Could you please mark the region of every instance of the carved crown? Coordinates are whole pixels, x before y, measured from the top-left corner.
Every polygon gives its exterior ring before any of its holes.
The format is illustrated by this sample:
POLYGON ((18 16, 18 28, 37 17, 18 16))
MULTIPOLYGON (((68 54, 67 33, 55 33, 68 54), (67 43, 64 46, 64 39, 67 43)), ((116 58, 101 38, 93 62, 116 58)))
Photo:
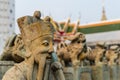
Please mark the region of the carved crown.
POLYGON ((27 16, 23 16, 25 17, 22 17, 17 20, 18 24, 22 37, 25 44, 30 42, 40 37, 47 35, 52 35, 52 27, 50 23, 45 21, 40 21, 29 24, 25 25, 27 24, 24 24, 24 21, 27 16))

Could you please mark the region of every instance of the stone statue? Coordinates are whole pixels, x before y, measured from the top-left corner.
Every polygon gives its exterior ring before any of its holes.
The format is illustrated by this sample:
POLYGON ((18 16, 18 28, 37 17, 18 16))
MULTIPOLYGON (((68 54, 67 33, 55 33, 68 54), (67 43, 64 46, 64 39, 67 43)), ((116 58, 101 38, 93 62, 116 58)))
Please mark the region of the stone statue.
POLYGON ((94 49, 89 48, 91 47, 86 47, 86 49, 84 48, 82 53, 81 54, 80 56, 79 54, 79 59, 84 62, 83 63, 83 64, 90 65, 97 65, 102 64, 103 60, 102 62, 103 58, 104 56, 105 58, 106 49, 103 44, 99 43, 98 42, 94 49), (88 61, 87 64, 86 64, 83 60, 87 60, 88 61))
MULTIPOLYGON (((19 35, 16 34, 12 36, 11 36, 7 42, 6 41, 6 45, 2 54, 0 57, 0 60, 6 60, 13 61, 18 63, 23 61, 24 60, 26 51, 24 47, 23 41, 21 35, 22 34, 17 34, 19 35)), ((22 24, 27 25, 34 23, 34 22, 43 21, 41 18, 41 12, 39 11, 35 11, 33 15, 34 16, 25 16, 21 18, 21 20, 22 24), (23 22, 22 20, 23 18, 23 22)))
POLYGON ((108 65, 112 65, 116 64, 117 59, 119 59, 119 52, 116 51, 118 47, 119 46, 117 46, 113 45, 115 46, 110 46, 110 47, 106 52, 105 56, 108 62, 108 65))
POLYGON ((73 35, 69 37, 68 36, 68 40, 72 41, 71 42, 69 46, 69 50, 71 54, 71 59, 74 59, 72 60, 74 65, 76 66, 80 66, 82 61, 85 59, 86 55, 87 54, 85 54, 87 50, 86 43, 86 39, 84 34, 80 32, 78 32, 73 35))
POLYGON ((96 66, 97 65, 102 64, 103 63, 103 59, 102 61, 103 57, 105 57, 106 50, 105 45, 105 43, 103 42, 98 42, 96 46, 95 45, 95 49, 92 50, 93 52, 91 56, 88 56, 89 60, 93 60, 96 66))
POLYGON ((17 34, 13 35, 12 35, 6 43, 5 48, 4 46, 4 50, 1 56, 0 60, 4 61, 8 60, 6 61, 13 61, 18 63, 23 61, 25 58, 25 56, 26 50, 25 50, 22 38, 20 34, 16 35, 17 34))
POLYGON ((16 37, 16 35, 12 35, 6 42, 5 47, 4 45, 4 49, 1 55, 0 56, 0 60, 12 61, 13 59, 12 55, 13 51, 14 42, 16 37))
POLYGON ((23 40, 24 46, 26 51, 25 56, 25 60, 22 62, 18 64, 17 64, 7 71, 3 77, 3 79, 1 80, 33 80, 33 77, 31 76, 35 75, 33 73, 34 67, 35 65, 33 64, 37 63, 38 65, 38 71, 36 76, 36 80, 42 80, 43 78, 43 73, 45 65, 45 63, 47 56, 51 54, 53 51, 53 34, 51 30, 51 24, 50 26, 49 22, 41 21, 33 22, 29 24, 24 24, 24 19, 25 21, 26 17, 22 17, 18 19, 18 24, 21 32, 21 36, 23 40))
POLYGON ((71 66, 70 61, 71 63, 70 52, 68 50, 68 44, 64 43, 66 42, 62 42, 57 45, 57 49, 56 53, 57 51, 57 55, 59 59, 59 60, 62 64, 64 66, 71 66))
POLYGON ((82 65, 80 64, 82 59, 80 59, 84 57, 85 56, 80 54, 83 52, 84 47, 82 43, 76 44, 78 43, 74 44, 70 44, 69 47, 70 56, 72 63, 73 66, 76 67, 82 65))
POLYGON ((12 56, 13 56, 15 62, 22 62, 25 58, 25 54, 26 52, 24 44, 22 38, 20 34, 18 34, 15 40, 13 50, 12 56))
POLYGON ((61 60, 59 61, 64 60, 65 64, 69 64, 67 63, 72 62, 72 65, 75 66, 79 66, 80 65, 80 61, 84 58, 85 58, 85 55, 80 53, 86 52, 86 41, 85 37, 83 33, 78 33, 80 32, 77 33, 74 35, 68 37, 68 41, 69 39, 71 41, 71 43, 67 45, 65 42, 60 42, 62 43, 58 44, 57 49, 57 54, 60 59, 61 60))
POLYGON ((68 64, 69 62, 73 62, 72 63, 73 66, 88 65, 97 65, 103 63, 103 59, 105 56, 106 52, 107 52, 105 43, 104 42, 100 43, 102 42, 97 43, 97 46, 96 44, 95 49, 91 49, 91 48, 87 46, 86 41, 85 35, 82 33, 78 32, 74 35, 72 35, 67 38, 67 39, 71 41, 71 43, 69 44, 64 43, 66 42, 60 42, 62 43, 58 44, 57 49, 57 54, 59 58, 63 65, 67 66, 65 65, 68 64), (63 63, 64 60, 64 64, 63 63))
POLYGON ((62 42, 58 44, 57 49, 57 54, 61 63, 64 64, 62 65, 67 67, 68 65, 69 67, 72 66, 77 67, 75 66, 80 66, 80 64, 83 58, 84 59, 86 56, 87 55, 83 53, 83 50, 84 48, 82 43, 78 44, 74 44, 70 45, 72 44, 67 45, 65 42, 62 42))

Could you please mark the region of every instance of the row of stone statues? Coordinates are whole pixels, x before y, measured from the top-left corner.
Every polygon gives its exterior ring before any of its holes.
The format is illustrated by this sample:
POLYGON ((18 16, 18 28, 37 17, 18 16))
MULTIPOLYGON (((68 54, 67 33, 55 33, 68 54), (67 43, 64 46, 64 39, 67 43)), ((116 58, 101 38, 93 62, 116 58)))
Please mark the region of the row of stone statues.
MULTIPOLYGON (((95 64, 94 65, 99 63, 103 61, 104 57, 110 66, 110 64, 120 63, 119 60, 120 46, 116 45, 112 46, 106 46, 104 42, 100 43, 97 44, 94 49, 91 49, 91 48, 87 46, 85 35, 82 33, 79 32, 74 35, 70 35, 72 36, 67 37, 67 40, 72 41, 68 44, 64 42, 60 42, 62 43, 57 44, 57 47, 56 52, 58 56, 60 61, 64 66, 66 65, 70 66, 75 65, 83 65, 82 61, 83 62, 85 63, 85 61, 89 62, 90 63, 86 63, 91 65, 95 64), (64 64, 63 62, 64 60, 64 64), (114 48, 116 49, 113 49, 114 48)), ((7 43, 4 51, 1 57, 1 60, 10 60, 8 61, 12 60, 18 63, 24 61, 26 53, 25 44, 24 46, 23 41, 21 35, 21 34, 19 35, 13 35, 7 43)))
POLYGON ((40 19, 41 15, 40 11, 35 11, 33 16, 25 16, 18 19, 18 25, 20 29, 21 34, 11 36, 7 42, 6 43, 3 53, 0 57, 0 60, 6 60, 10 61, 10 60, 15 62, 19 64, 17 64, 9 70, 6 73, 3 77, 3 80, 36 80, 42 80, 43 78, 44 69, 45 65, 46 59, 51 59, 51 55, 54 51, 59 59, 59 61, 64 67, 73 66, 73 67, 84 66, 98 65, 105 64, 112 65, 116 64, 120 64, 120 46, 118 45, 113 45, 109 46, 104 43, 104 42, 96 44, 94 48, 91 48, 91 47, 87 45, 85 34, 81 33, 82 32, 77 32, 77 28, 79 24, 79 20, 78 22, 72 33, 73 34, 68 35, 66 32, 70 21, 69 19, 65 25, 64 24, 64 29, 61 28, 60 24, 55 22, 48 16, 46 18, 42 19, 41 18, 40 19), (62 31, 64 31, 64 35, 58 36, 62 38, 59 43, 56 43, 53 40, 56 39, 57 35, 55 34, 62 31), (56 44, 56 46, 57 44, 55 52, 53 46, 56 44), (35 67, 37 64, 37 68, 35 67), (66 42, 69 41, 69 43, 66 42), (33 71, 38 71, 36 72, 33 71), (34 77, 32 76, 35 75, 34 77))
POLYGON ((68 65, 68 63, 72 63, 71 67, 72 66, 86 66, 90 65, 88 66, 94 65, 94 66, 96 65, 107 64, 109 65, 120 64, 120 46, 116 44, 117 45, 106 46, 104 42, 101 42, 97 43, 95 47, 93 48, 88 47, 86 44, 86 42, 82 41, 84 42, 80 41, 77 41, 77 38, 73 44, 72 42, 69 44, 65 44, 67 43, 62 42, 58 45, 57 52, 58 57, 60 58, 60 62, 64 64, 62 65, 68 65))

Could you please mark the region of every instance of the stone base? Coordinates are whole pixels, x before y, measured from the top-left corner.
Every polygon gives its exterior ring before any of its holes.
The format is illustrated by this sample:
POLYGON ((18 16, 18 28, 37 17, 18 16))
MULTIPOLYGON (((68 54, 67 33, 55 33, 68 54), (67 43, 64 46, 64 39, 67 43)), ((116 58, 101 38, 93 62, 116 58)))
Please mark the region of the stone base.
MULTIPOLYGON (((64 72, 65 80, 120 80, 120 75, 119 77, 120 73, 120 65, 106 66, 108 65, 101 65, 99 66, 87 66, 75 68, 71 67, 64 67, 63 72, 64 72)), ((0 61, 0 80, 2 80, 2 78, 6 71, 14 65, 15 63, 11 61, 0 61)), ((45 72, 44 75, 44 79, 42 80, 55 80, 55 79, 50 68, 50 61, 47 61, 46 64, 45 72)))

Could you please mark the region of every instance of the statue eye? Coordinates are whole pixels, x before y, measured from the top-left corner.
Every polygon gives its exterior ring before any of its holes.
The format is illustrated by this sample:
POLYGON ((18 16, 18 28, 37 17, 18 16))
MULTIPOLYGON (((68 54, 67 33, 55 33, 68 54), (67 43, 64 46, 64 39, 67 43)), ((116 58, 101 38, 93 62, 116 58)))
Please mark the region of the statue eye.
POLYGON ((80 43, 80 41, 76 42, 79 43, 80 43))
POLYGON ((46 39, 43 43, 44 46, 49 46, 48 40, 47 42, 46 39))

